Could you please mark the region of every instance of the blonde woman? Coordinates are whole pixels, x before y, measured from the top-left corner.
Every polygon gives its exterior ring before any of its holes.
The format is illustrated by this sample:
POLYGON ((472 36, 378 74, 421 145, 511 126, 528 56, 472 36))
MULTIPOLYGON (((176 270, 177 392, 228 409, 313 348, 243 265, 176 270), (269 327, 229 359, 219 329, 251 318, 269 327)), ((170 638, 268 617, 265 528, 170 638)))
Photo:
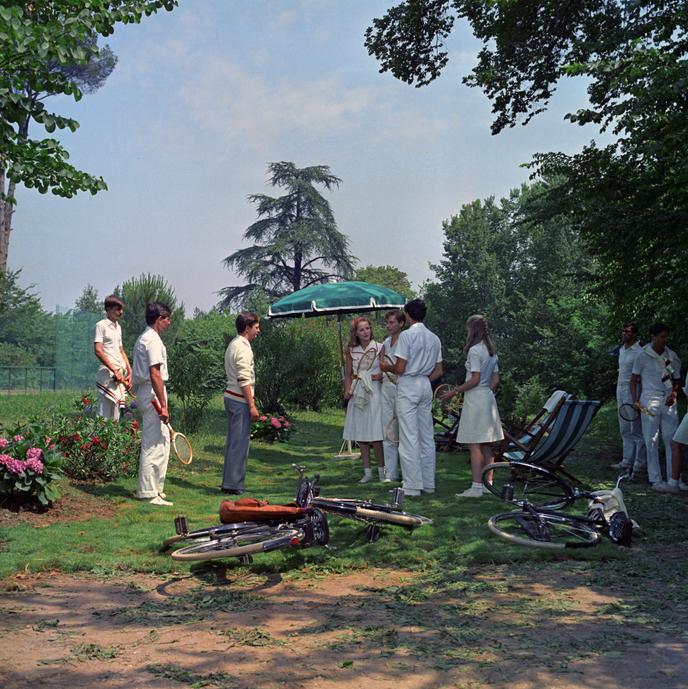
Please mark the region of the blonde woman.
POLYGON ((465 382, 457 388, 456 394, 464 393, 464 400, 457 437, 459 443, 468 445, 472 472, 472 486, 456 497, 482 497, 484 490, 481 478, 483 468, 493 461, 493 453, 492 444, 503 439, 503 431, 494 393, 500 379, 496 350, 489 335, 487 319, 482 315, 471 315, 467 321, 467 337, 463 352, 467 353, 465 382))
POLYGON ((384 465, 381 384, 382 375, 379 364, 379 355, 383 346, 374 340, 372 326, 367 317, 358 317, 353 319, 350 332, 350 338, 345 355, 344 398, 348 401, 343 436, 345 440, 355 441, 360 447, 364 473, 359 483, 367 483, 373 480, 370 459, 371 446, 375 451, 380 481, 385 479, 384 465), (370 367, 362 371, 358 363, 370 351, 374 352, 374 358, 370 367))

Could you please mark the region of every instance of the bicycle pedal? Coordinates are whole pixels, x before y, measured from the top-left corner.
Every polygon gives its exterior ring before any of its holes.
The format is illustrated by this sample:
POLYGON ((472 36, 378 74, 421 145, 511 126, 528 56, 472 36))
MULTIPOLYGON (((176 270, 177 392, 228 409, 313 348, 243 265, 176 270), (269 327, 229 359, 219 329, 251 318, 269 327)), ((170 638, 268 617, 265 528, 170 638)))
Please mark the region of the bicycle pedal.
POLYGON ((188 524, 187 518, 183 515, 180 515, 174 518, 175 529, 176 535, 185 535, 189 533, 188 524))

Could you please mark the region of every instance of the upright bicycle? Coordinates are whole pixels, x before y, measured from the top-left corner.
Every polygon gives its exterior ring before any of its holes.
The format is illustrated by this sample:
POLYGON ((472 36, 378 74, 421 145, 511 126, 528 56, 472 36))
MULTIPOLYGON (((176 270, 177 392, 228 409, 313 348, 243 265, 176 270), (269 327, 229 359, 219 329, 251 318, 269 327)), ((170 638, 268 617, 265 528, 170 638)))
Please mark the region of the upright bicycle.
POLYGON ((553 549, 580 548, 590 547, 598 544, 603 533, 607 534, 612 542, 622 545, 630 545, 635 524, 628 515, 620 485, 625 476, 620 476, 613 489, 587 491, 571 484, 558 474, 542 467, 516 461, 490 464, 483 471, 482 478, 484 486, 494 495, 503 501, 520 506, 516 510, 495 515, 487 522, 491 531, 506 540, 523 545, 553 549), (588 511, 586 517, 558 511, 581 499, 588 499, 588 511))

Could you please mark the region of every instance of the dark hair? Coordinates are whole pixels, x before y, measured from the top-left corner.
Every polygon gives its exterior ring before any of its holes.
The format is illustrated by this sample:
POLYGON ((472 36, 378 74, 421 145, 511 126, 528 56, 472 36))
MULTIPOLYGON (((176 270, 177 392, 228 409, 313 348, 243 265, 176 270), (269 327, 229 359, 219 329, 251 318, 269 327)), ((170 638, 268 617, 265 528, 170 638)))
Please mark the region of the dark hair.
POLYGON ((171 316, 171 310, 166 304, 159 302, 151 302, 146 305, 145 319, 148 326, 152 326, 157 322, 158 318, 163 317, 171 316))
POLYGON ((623 328, 629 328, 633 334, 637 334, 638 332, 638 328, 637 323, 633 322, 627 322, 623 324, 623 328))
POLYGON ((427 308, 423 300, 419 299, 413 299, 407 303, 404 307, 405 312, 416 322, 422 322, 426 316, 427 308))
POLYGON ((107 296, 104 300, 104 307, 106 310, 113 307, 119 307, 124 308, 124 303, 120 298, 113 294, 107 296))
POLYGON ((652 337, 658 335, 663 332, 669 332, 669 328, 665 323, 658 322, 654 324, 649 328, 649 333, 652 337))
POLYGON ((238 334, 242 334, 247 328, 252 326, 260 321, 260 316, 256 313, 247 311, 239 312, 235 322, 236 329, 238 334))
POLYGON ((403 310, 399 309, 393 309, 385 312, 385 321, 390 318, 394 318, 398 322, 403 324, 405 322, 405 318, 403 310))

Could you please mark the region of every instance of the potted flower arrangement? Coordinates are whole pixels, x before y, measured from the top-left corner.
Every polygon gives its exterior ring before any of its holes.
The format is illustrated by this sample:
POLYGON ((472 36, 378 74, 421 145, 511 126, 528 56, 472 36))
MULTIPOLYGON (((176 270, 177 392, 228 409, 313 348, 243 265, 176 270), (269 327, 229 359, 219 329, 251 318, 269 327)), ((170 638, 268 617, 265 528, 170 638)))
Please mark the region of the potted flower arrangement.
POLYGON ((263 440, 270 443, 276 442, 286 442, 294 428, 293 422, 289 420, 286 416, 280 415, 276 416, 270 415, 262 415, 253 424, 250 437, 252 439, 263 440))

